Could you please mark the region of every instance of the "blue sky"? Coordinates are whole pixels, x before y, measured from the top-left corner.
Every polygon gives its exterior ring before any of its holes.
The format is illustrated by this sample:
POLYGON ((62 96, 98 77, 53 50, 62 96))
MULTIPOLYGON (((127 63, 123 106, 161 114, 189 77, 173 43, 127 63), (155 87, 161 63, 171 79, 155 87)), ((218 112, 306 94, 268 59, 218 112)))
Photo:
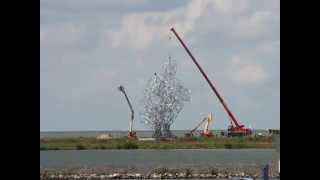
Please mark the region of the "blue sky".
MULTIPOLYGON (((209 112, 213 112, 214 120, 209 128, 216 129, 225 129, 229 123, 229 119, 218 100, 212 93, 210 88, 177 40, 169 31, 170 27, 174 26, 224 98, 226 102, 241 124, 250 125, 255 129, 280 128, 280 4, 278 0, 263 0, 259 1, 247 0, 195 0, 183 1, 111 0, 107 1, 101 0, 41 0, 40 41, 41 45, 40 54, 41 59, 40 68, 40 106, 40 131, 90 130, 127 130, 130 112, 123 96, 117 90, 117 86, 121 84, 125 87, 134 107, 136 114, 140 111, 139 102, 142 98, 144 89, 148 80, 154 72, 160 71, 160 65, 164 63, 170 55, 178 62, 178 77, 187 88, 191 90, 191 101, 186 103, 171 129, 191 129, 209 112)), ((145 130, 150 129, 142 123, 140 117, 136 116, 134 129, 145 130)))

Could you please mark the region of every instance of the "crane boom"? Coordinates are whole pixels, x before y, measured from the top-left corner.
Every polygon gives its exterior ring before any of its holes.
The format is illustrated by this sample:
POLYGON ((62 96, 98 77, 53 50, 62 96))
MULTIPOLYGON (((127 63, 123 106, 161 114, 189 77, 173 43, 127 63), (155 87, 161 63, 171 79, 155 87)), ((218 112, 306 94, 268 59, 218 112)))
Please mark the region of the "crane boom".
POLYGON ((243 125, 239 125, 235 117, 229 109, 223 99, 218 92, 201 67, 198 63, 195 58, 179 36, 173 27, 170 30, 174 33, 177 38, 187 52, 188 54, 196 65, 203 76, 206 80, 216 96, 217 96, 219 100, 223 106, 228 115, 237 127, 243 127, 243 125))

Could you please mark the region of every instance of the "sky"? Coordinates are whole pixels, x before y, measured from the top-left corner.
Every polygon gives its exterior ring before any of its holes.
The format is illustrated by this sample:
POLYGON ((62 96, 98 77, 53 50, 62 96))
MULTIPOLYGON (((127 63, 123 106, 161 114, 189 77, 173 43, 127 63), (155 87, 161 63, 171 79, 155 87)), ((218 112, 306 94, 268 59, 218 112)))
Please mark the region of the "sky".
POLYGON ((40 21, 40 131, 127 130, 129 125, 130 111, 123 95, 116 89, 120 85, 124 86, 130 99, 136 114, 134 125, 134 130, 150 130, 138 115, 141 110, 141 102, 148 79, 152 77, 153 73, 161 71, 160 66, 167 61, 169 56, 176 60, 178 67, 177 77, 185 87, 191 90, 191 101, 187 102, 172 126, 171 129, 191 129, 209 113, 213 114, 213 123, 209 125, 211 129, 226 129, 230 121, 224 109, 190 58, 170 30, 172 26, 180 35, 220 93, 229 107, 240 123, 255 129, 280 128, 280 0, 263 0, 259 1, 251 0, 178 0, 162 1, 140 0, 41 0, 40 21))

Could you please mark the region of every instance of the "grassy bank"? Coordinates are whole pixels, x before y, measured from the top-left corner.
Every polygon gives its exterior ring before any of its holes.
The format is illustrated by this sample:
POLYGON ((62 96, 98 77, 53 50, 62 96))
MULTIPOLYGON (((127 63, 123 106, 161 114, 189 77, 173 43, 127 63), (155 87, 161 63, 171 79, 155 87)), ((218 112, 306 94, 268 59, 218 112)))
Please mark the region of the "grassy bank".
POLYGON ((186 138, 179 138, 175 140, 169 141, 147 141, 129 140, 125 138, 121 138, 105 140, 100 140, 93 138, 45 138, 40 140, 40 150, 73 150, 96 149, 206 149, 225 148, 229 149, 252 148, 273 148, 272 137, 247 137, 241 138, 233 137, 235 138, 221 137, 215 137, 213 138, 194 138, 190 139, 186 138))

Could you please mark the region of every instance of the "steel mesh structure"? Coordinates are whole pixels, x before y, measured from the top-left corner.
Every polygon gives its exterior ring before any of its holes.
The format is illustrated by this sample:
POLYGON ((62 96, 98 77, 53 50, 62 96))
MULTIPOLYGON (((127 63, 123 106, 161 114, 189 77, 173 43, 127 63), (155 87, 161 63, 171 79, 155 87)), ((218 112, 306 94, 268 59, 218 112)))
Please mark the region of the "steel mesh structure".
POLYGON ((190 90, 184 87, 180 81, 176 78, 177 68, 177 63, 169 57, 169 60, 162 65, 162 70, 160 74, 155 73, 153 77, 150 78, 144 91, 144 96, 142 100, 143 108, 142 112, 139 114, 142 116, 143 122, 154 130, 153 137, 159 138, 160 137, 172 137, 173 135, 170 130, 170 128, 176 118, 183 108, 185 103, 191 100, 191 94, 190 90))

